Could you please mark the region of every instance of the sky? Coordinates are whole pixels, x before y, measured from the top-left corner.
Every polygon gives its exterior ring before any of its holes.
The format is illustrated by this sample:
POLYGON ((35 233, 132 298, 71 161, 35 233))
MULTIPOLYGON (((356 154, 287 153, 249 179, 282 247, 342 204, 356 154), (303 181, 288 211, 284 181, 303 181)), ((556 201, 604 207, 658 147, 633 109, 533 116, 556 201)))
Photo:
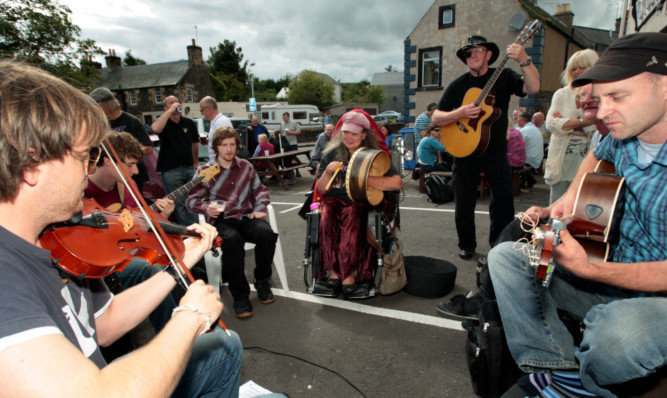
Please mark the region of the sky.
MULTIPOLYGON (((202 49, 205 61, 210 55, 209 49, 226 40, 235 41, 249 64, 255 64, 249 71, 259 79, 276 79, 308 69, 326 74, 343 83, 371 80, 374 73, 384 72, 390 64, 397 71, 403 71, 403 42, 434 2, 430 0, 188 0, 58 0, 71 9, 73 22, 81 28, 81 38, 92 38, 105 52, 113 48, 118 56, 124 57, 126 51, 131 49, 132 55, 151 63, 168 62, 187 58, 187 47, 195 38, 202 49)), ((618 6, 619 0, 570 0, 574 14, 574 25, 612 29, 618 6)), ((549 13, 553 13, 560 2, 538 0, 538 4, 549 13)), ((105 65, 103 57, 98 55, 97 60, 105 65)))

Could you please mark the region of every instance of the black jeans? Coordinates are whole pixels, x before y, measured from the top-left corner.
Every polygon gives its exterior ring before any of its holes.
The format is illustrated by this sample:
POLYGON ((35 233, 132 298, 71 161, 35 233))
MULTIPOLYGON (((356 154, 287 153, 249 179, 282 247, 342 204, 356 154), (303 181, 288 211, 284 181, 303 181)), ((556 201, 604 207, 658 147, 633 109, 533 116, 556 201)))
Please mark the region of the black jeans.
POLYGON ((482 170, 490 184, 491 196, 491 202, 489 206, 490 220, 489 242, 492 246, 503 229, 513 220, 514 214, 513 184, 506 151, 487 151, 483 155, 476 157, 457 158, 454 163, 453 170, 453 184, 455 192, 455 220, 459 241, 458 245, 460 249, 475 250, 477 245, 476 239, 475 216, 475 210, 480 177, 482 170))
POLYGON ((245 251, 244 246, 247 241, 256 244, 255 251, 255 263, 254 276, 256 281, 262 281, 270 278, 272 274, 272 263, 278 235, 272 231, 271 226, 267 221, 243 217, 239 219, 228 218, 214 224, 223 240, 221 247, 222 251, 222 272, 229 284, 229 289, 234 299, 245 298, 249 296, 250 289, 244 270, 245 251))

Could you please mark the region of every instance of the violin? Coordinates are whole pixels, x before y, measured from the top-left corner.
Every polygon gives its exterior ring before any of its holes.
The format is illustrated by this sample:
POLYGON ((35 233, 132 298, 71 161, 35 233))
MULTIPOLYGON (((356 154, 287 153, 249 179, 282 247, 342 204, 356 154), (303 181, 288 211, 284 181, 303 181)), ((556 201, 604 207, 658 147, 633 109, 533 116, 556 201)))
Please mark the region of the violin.
MULTIPOLYGON (((71 274, 88 278, 100 278, 117 271, 121 271, 135 258, 140 258, 152 265, 170 266, 170 259, 160 244, 150 224, 138 209, 126 209, 114 212, 108 210, 97 203, 94 199, 84 198, 82 211, 66 222, 51 225, 41 234, 40 241, 43 248, 51 251, 52 261, 58 266, 71 274)), ((183 226, 171 223, 159 213, 152 212, 176 251, 174 255, 183 256, 185 247, 181 237, 186 236, 200 237, 198 233, 188 230, 183 226)))

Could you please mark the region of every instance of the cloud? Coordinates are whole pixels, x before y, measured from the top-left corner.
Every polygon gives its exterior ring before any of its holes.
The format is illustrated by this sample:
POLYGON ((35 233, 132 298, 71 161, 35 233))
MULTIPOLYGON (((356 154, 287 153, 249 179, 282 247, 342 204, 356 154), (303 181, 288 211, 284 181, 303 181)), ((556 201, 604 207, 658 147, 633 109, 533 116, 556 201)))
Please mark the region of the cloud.
MULTIPOLYGON (((247 0, 243 2, 231 0, 129 0, 60 0, 72 9, 72 21, 82 28, 82 37, 94 39, 105 51, 111 47, 121 56, 130 48, 133 55, 150 63, 165 62, 187 58, 186 48, 195 37, 203 50, 205 60, 211 55, 209 49, 226 40, 234 41, 242 49, 246 60, 255 64, 251 72, 261 79, 276 79, 310 68, 342 82, 371 80, 373 73, 383 72, 388 64, 401 71, 403 67, 403 42, 434 2, 433 0, 347 0, 327 1, 273 0, 247 0)), ((594 21, 610 9, 606 0, 573 0, 575 24, 592 26, 581 21, 594 21)))

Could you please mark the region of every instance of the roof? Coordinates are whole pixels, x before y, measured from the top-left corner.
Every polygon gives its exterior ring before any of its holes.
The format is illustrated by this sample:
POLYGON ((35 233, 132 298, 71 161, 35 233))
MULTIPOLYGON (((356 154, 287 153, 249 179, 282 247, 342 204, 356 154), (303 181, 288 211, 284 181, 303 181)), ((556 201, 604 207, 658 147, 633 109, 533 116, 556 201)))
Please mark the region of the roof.
POLYGON ((595 49, 601 54, 614 40, 618 38, 618 32, 614 32, 609 30, 601 29, 579 26, 575 26, 574 29, 586 39, 594 44, 595 49))
POLYGON ((173 86, 177 85, 189 70, 189 63, 187 60, 177 61, 145 65, 128 66, 119 68, 110 73, 108 72, 108 68, 101 69, 101 81, 104 86, 111 88, 116 88, 120 86, 124 89, 136 89, 152 87, 156 87, 173 86))
POLYGON ((372 80, 370 84, 372 86, 384 86, 399 85, 403 85, 404 79, 404 72, 384 72, 382 73, 374 73, 372 80))

